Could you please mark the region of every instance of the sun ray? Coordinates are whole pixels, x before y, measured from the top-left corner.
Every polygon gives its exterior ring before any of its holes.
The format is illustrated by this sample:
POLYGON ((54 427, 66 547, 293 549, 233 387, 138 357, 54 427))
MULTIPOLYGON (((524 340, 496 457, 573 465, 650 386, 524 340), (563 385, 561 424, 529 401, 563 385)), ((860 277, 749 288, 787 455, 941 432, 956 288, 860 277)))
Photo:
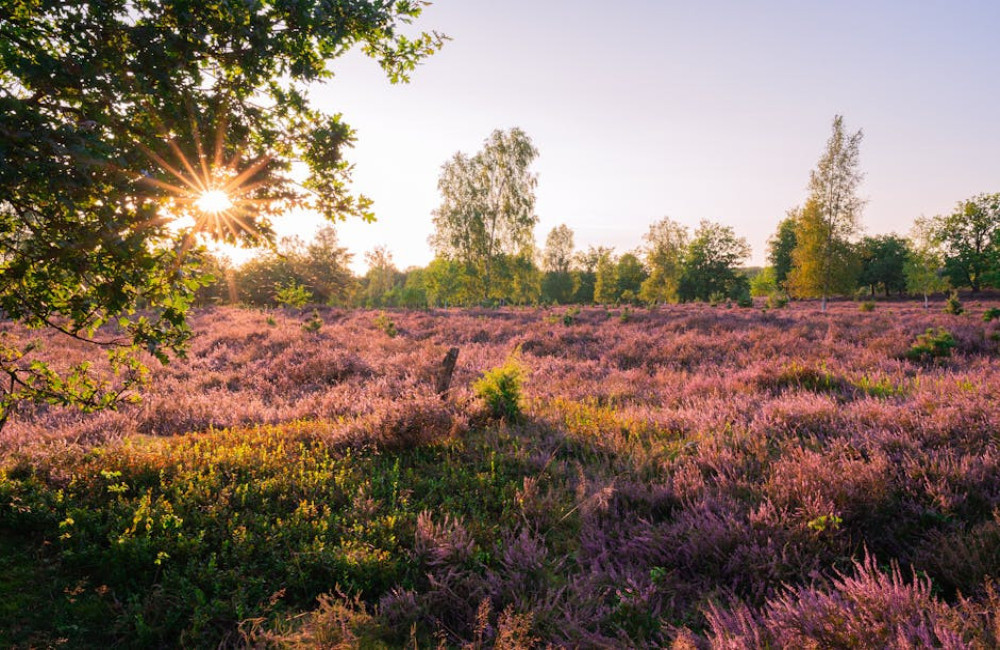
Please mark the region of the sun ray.
POLYGON ((190 188, 193 192, 199 192, 203 189, 190 179, 186 177, 155 152, 141 143, 137 145, 145 154, 151 158, 179 180, 190 188))
POLYGON ((189 115, 189 120, 198 158, 202 172, 202 177, 208 179, 211 175, 206 158, 199 127, 193 110, 190 103, 190 99, 186 98, 185 105, 189 115))
POLYGON ((222 166, 223 154, 223 136, 228 127, 228 111, 223 108, 217 126, 216 137, 213 155, 213 167, 218 169, 222 166))
POLYGON ((193 180, 199 185, 202 192, 207 191, 208 187, 204 183, 203 178, 208 178, 208 176, 203 177, 199 177, 193 166, 190 162, 187 157, 173 139, 170 139, 166 142, 171 149, 180 160, 185 169, 187 170, 193 180))
POLYGON ((224 187, 225 191, 229 192, 243 184, 245 180, 251 177, 262 169, 271 162, 272 158, 269 154, 262 156, 241 173, 227 183, 224 187))

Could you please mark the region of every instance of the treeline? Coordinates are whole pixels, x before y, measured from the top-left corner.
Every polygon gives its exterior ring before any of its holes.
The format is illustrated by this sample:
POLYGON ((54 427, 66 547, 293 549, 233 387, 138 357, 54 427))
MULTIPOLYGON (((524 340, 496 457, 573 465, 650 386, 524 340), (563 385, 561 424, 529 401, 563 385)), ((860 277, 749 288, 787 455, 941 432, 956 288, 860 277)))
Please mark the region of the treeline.
POLYGON ((667 217, 651 225, 638 248, 619 254, 603 245, 576 251, 573 232, 566 224, 553 228, 540 249, 535 240, 534 188, 538 179, 529 169, 537 153, 526 133, 518 129, 495 131, 474 156, 458 153, 443 166, 439 186, 443 202, 434 214, 435 230, 429 241, 437 256, 427 267, 399 270, 384 247, 367 253, 368 273, 358 278, 350 272, 351 253, 339 245, 334 229, 325 227, 310 244, 292 239, 234 269, 208 256, 204 264, 216 280, 199 292, 200 304, 227 302, 261 306, 321 303, 342 306, 419 308, 480 305, 659 303, 701 301, 732 301, 749 306, 754 296, 770 296, 778 303, 791 298, 821 298, 824 309, 829 296, 928 295, 950 289, 1000 287, 1000 194, 982 194, 960 202, 952 214, 917 221, 908 237, 895 234, 861 237, 860 214, 865 202, 858 197, 861 131, 846 133, 842 117, 837 116, 823 155, 811 173, 807 201, 787 213, 768 243, 768 267, 750 270, 743 266, 750 256, 750 245, 729 226, 703 220, 694 231, 667 217))
POLYGON ((339 244, 333 227, 327 227, 308 245, 297 239, 284 239, 275 250, 264 251, 237 268, 221 258, 203 254, 203 267, 214 279, 197 293, 198 304, 243 304, 257 306, 324 304, 339 306, 420 308, 483 305, 655 303, 700 300, 750 300, 750 275, 738 266, 749 254, 749 245, 729 227, 705 221, 693 232, 666 217, 652 226, 646 236, 646 246, 620 255, 609 247, 591 247, 584 251, 574 250, 573 233, 565 224, 552 230, 539 256, 529 252, 516 255, 497 254, 491 263, 489 294, 484 294, 485 278, 473 263, 440 256, 425 267, 397 268, 390 252, 380 247, 365 255, 369 270, 359 277, 349 271, 353 255, 339 244))

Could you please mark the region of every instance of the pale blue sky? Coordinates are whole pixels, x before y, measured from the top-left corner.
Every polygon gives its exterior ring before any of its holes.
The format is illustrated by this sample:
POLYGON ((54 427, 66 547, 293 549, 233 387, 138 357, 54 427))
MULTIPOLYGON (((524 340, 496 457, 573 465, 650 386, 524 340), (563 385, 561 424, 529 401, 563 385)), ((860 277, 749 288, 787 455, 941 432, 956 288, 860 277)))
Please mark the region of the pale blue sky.
MULTIPOLYGON (((341 240, 362 260, 362 252, 386 244, 401 268, 430 261, 431 212, 438 204, 436 184, 441 165, 456 151, 475 152, 492 129, 520 126, 539 148, 536 238, 541 245, 551 227, 566 222, 575 232, 578 249, 591 244, 613 245, 621 252, 638 246, 650 223, 666 215, 693 227, 703 218, 731 225, 754 247, 753 263, 763 263, 767 239, 784 213, 804 200, 809 172, 822 152, 834 114, 843 113, 848 128, 865 130, 860 162, 867 176, 861 192, 870 200, 862 217, 868 233, 906 232, 915 217, 948 211, 962 198, 1000 188, 1000 1, 726 2, 702 1, 436 0, 417 26, 442 31, 454 39, 415 72, 411 85, 389 86, 375 63, 354 54, 335 63, 336 78, 313 95, 319 108, 340 113, 358 130, 358 144, 348 157, 355 163, 355 189, 374 198, 378 224, 350 223, 340 226, 341 240)), ((281 230, 309 228, 309 219, 297 219, 281 230)))

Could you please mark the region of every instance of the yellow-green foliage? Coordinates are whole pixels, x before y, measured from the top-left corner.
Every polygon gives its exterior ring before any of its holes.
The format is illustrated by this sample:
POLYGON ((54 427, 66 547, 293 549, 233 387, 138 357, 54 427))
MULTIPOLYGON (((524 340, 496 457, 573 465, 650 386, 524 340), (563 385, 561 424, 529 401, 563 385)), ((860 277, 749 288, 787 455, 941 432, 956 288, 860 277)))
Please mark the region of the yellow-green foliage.
POLYGON ((858 261, 847 242, 838 238, 831 232, 832 226, 822 218, 819 205, 810 200, 801 212, 796 223, 796 246, 792 254, 793 267, 788 278, 789 292, 796 298, 813 298, 853 292, 860 269, 858 261))
MULTIPOLYGON (((176 646, 213 647, 243 619, 311 608, 316 597, 338 586, 346 593, 374 597, 397 585, 411 584, 421 573, 410 551, 418 513, 425 510, 456 512, 483 522, 472 529, 489 548, 525 474, 511 455, 499 456, 497 440, 455 440, 389 454, 329 445, 331 424, 302 424, 213 432, 170 439, 132 439, 118 446, 39 457, 10 457, 0 470, 0 543, 10 530, 43 544, 61 576, 84 575, 94 612, 89 620, 75 614, 76 642, 98 645, 125 638, 138 647, 176 646)), ((31 587, 59 593, 63 587, 53 584, 31 587)), ((0 633, 0 642, 16 640, 0 633)))
POLYGON ((521 416, 521 403, 522 399, 521 388, 524 376, 524 370, 516 353, 502 365, 487 371, 483 375, 473 386, 476 394, 484 400, 492 416, 496 418, 511 421, 518 420, 521 416))

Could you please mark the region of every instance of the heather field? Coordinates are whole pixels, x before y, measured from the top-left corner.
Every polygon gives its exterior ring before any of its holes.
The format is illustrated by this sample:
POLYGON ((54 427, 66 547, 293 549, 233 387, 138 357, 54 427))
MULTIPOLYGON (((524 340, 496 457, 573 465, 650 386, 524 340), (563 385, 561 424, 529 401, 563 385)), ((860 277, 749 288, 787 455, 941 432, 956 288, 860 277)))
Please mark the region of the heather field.
MULTIPOLYGON (((401 312, 204 310, 192 315, 193 337, 187 359, 154 364, 141 402, 97 415, 46 407, 23 408, 0 435, 0 641, 3 647, 404 647, 951 648, 1000 647, 1000 462, 1000 322, 982 319, 995 300, 984 300, 956 316, 912 302, 885 302, 866 312, 852 302, 835 303, 826 314, 809 302, 771 310, 684 305, 645 309, 568 308, 401 312), (434 393, 439 366, 451 346, 461 349, 453 381, 443 400, 434 393)), ((53 334, 0 324, 5 337, 38 339, 37 354, 69 365, 92 356, 94 351, 53 334)))

